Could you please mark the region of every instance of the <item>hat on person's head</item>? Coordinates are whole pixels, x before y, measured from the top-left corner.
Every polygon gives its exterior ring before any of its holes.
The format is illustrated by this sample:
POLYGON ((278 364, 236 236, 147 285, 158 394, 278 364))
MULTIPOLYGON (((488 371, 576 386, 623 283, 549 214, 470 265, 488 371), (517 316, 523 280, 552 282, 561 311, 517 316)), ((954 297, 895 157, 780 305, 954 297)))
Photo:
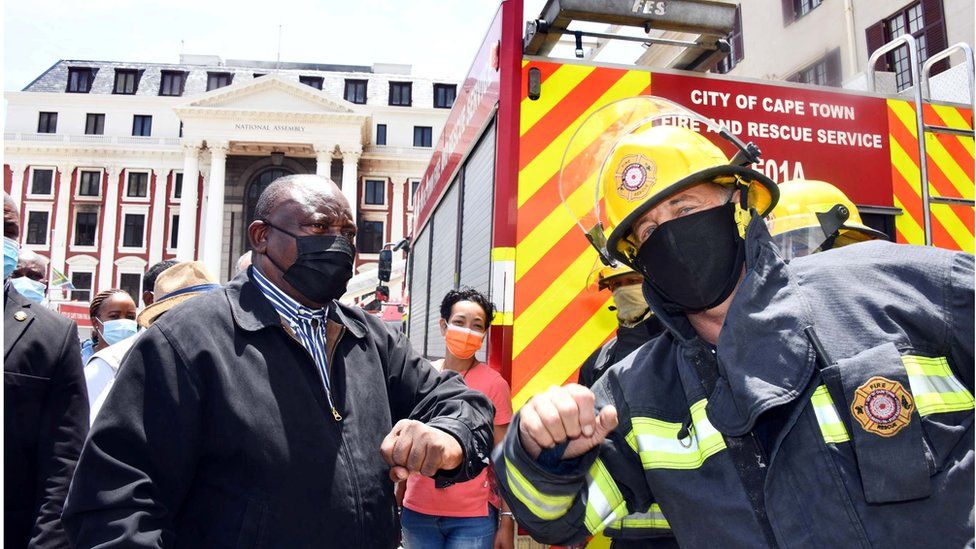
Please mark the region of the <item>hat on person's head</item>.
POLYGON ((156 297, 153 303, 141 311, 136 319, 140 326, 147 328, 154 322, 156 318, 173 307, 198 295, 220 288, 215 277, 211 275, 202 262, 198 261, 179 263, 161 272, 156 280, 153 292, 156 297))

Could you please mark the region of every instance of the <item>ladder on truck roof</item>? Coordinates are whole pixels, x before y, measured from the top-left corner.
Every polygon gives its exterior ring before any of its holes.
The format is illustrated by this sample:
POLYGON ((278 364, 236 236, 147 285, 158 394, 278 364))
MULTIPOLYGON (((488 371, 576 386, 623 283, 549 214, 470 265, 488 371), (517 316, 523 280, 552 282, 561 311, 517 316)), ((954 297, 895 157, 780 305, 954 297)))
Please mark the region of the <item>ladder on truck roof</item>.
POLYGON ((523 52, 527 55, 549 55, 564 35, 575 36, 575 56, 583 58, 583 37, 674 46, 685 48, 673 63, 673 68, 702 72, 713 69, 732 51, 727 39, 735 25, 737 3, 713 0, 547 0, 539 18, 526 24, 523 52), (630 36, 568 28, 573 21, 643 28, 646 34, 656 30, 671 31, 701 35, 695 40, 680 40, 649 36, 630 36))
POLYGON ((976 85, 974 85, 974 56, 972 48, 967 43, 961 42, 933 55, 927 59, 920 69, 917 39, 909 33, 898 37, 877 49, 870 57, 866 71, 868 92, 877 92, 875 76, 876 63, 885 55, 903 46, 907 47, 912 83, 918 142, 920 184, 923 212, 924 245, 932 245, 932 205, 951 205, 976 206, 976 201, 971 199, 941 196, 932 196, 928 174, 928 159, 926 147, 926 134, 946 134, 974 138, 974 130, 970 129, 926 124, 924 117, 923 107, 932 101, 929 80, 933 66, 958 51, 963 54, 968 77, 968 95, 972 115, 976 118, 976 85))

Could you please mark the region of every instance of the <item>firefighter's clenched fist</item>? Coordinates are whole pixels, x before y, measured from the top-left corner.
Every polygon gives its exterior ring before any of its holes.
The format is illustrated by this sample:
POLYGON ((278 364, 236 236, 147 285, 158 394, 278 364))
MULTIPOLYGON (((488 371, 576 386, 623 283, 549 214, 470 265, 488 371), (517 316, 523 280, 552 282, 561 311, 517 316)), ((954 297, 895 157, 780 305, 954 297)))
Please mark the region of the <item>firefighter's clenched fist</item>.
POLYGON ((519 435, 523 448, 534 458, 538 457, 543 448, 550 448, 566 441, 570 441, 562 457, 568 459, 581 455, 600 444, 618 424, 616 408, 611 405, 606 406, 597 414, 594 407, 595 399, 594 394, 587 388, 577 384, 571 384, 563 387, 553 387, 543 393, 532 398, 520 411, 519 435))

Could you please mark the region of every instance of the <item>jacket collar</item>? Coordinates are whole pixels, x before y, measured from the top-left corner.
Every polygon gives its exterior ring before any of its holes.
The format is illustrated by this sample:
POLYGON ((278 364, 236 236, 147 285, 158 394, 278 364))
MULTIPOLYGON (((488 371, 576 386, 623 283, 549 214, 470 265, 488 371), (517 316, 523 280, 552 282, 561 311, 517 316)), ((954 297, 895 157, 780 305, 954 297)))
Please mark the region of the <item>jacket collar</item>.
MULTIPOLYGON (((257 285, 253 283, 246 272, 240 274, 227 284, 225 290, 236 325, 247 331, 256 331, 270 327, 280 327, 282 323, 282 318, 263 294, 257 285)), ((364 321, 360 318, 364 313, 335 301, 329 308, 329 319, 343 325, 354 337, 363 338, 366 334, 366 327, 364 321)))
MULTIPOLYGON (((719 376, 707 404, 708 418, 718 430, 728 435, 739 436, 751 430, 759 415, 774 407, 787 404, 801 394, 813 373, 815 356, 802 330, 812 324, 809 310, 787 265, 778 255, 762 217, 755 216, 746 230, 746 274, 735 293, 716 348, 719 376)), ((646 284, 643 291, 655 313, 683 348, 704 347, 705 343, 696 333, 685 315, 666 313, 659 297, 646 284)))

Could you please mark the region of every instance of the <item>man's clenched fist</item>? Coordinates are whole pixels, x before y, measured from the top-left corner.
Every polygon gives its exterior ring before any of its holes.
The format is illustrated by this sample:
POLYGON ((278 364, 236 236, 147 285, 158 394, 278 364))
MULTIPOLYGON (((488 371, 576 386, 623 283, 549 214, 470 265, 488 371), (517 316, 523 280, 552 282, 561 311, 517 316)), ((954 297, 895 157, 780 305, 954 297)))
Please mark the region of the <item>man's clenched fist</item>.
POLYGON ((594 394, 586 387, 576 384, 571 384, 563 387, 553 387, 543 393, 532 398, 520 411, 519 437, 523 447, 531 457, 537 458, 543 448, 550 448, 567 440, 571 441, 562 455, 564 459, 570 459, 581 455, 600 444, 605 438, 618 424, 616 408, 611 405, 605 406, 597 416, 594 409, 595 401, 594 394))
POLYGON ((440 470, 450 470, 459 467, 463 458, 463 450, 455 438, 447 433, 418 421, 405 419, 398 422, 382 442, 380 450, 385 461, 391 466, 390 478, 395 481, 405 480, 410 473, 420 473, 430 478, 440 470))

